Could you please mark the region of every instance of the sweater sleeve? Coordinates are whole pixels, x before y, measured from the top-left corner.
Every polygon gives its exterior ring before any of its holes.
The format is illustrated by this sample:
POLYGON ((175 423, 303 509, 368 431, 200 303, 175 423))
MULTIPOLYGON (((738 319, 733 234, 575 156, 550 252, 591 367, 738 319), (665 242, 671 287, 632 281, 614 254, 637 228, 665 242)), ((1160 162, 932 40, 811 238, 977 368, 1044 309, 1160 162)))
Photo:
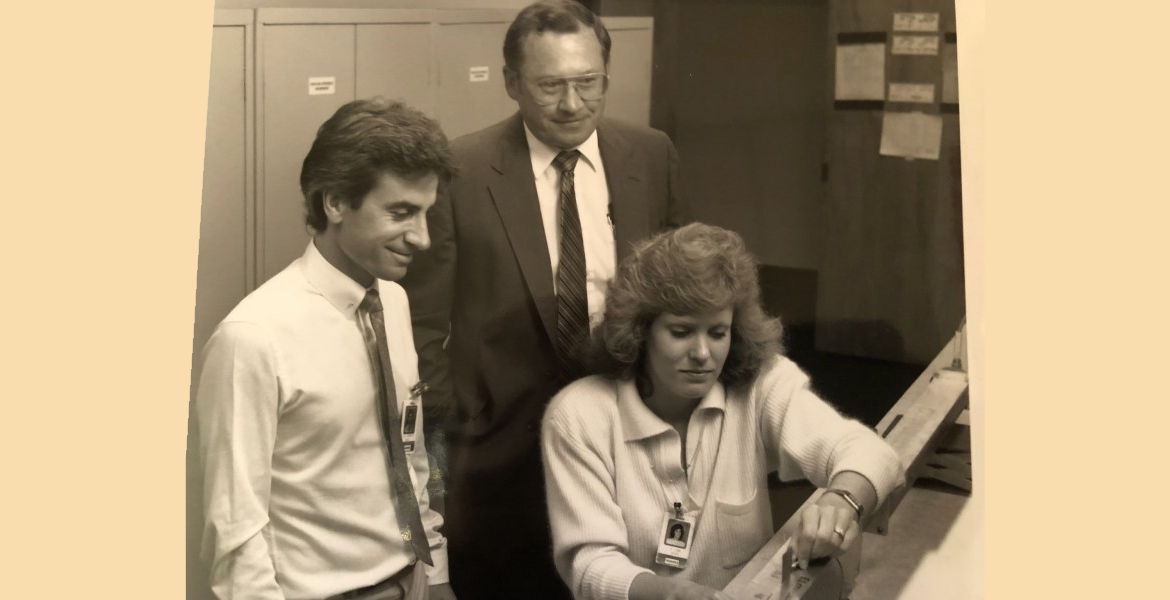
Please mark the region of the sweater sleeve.
POLYGON ((579 384, 566 389, 551 402, 544 420, 542 438, 547 495, 556 568, 578 600, 627 600, 630 584, 636 576, 650 570, 634 565, 628 557, 629 547, 627 532, 621 509, 616 500, 613 455, 600 440, 606 439, 604 429, 613 424, 602 418, 585 418, 579 407, 598 406, 605 398, 595 397, 598 388, 579 384))
POLYGON ((839 412, 812 391, 808 376, 787 358, 778 357, 763 368, 753 391, 759 405, 761 433, 770 456, 778 462, 780 478, 787 480, 805 477, 818 487, 825 488, 836 474, 847 471, 855 472, 866 478, 874 487, 880 504, 899 486, 904 485, 904 469, 894 450, 874 432, 857 421, 843 417, 839 412))

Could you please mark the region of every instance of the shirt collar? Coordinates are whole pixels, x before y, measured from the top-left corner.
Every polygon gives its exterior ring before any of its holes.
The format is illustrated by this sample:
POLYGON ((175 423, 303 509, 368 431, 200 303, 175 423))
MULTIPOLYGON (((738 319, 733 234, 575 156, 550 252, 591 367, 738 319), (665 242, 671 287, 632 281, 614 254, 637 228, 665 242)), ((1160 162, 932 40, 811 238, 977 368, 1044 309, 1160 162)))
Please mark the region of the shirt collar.
MULTIPOLYGON (((536 177, 540 177, 551 165, 556 156, 561 150, 552 147, 537 138, 531 131, 525 122, 524 129, 528 145, 533 172, 536 177)), ((574 148, 580 152, 586 164, 596 172, 601 162, 597 133, 596 129, 582 144, 574 148)))
POLYGON ((354 314, 366 295, 367 289, 343 273, 325 259, 311 239, 302 258, 302 270, 306 279, 313 288, 323 296, 340 312, 346 315, 354 314))
MULTIPOLYGON (((629 379, 624 379, 617 382, 618 408, 619 416, 626 441, 635 441, 652 437, 670 430, 671 426, 651 411, 642 400, 633 381, 629 379)), ((710 410, 726 411, 725 391, 722 383, 717 382, 704 397, 696 408, 696 412, 710 410)))

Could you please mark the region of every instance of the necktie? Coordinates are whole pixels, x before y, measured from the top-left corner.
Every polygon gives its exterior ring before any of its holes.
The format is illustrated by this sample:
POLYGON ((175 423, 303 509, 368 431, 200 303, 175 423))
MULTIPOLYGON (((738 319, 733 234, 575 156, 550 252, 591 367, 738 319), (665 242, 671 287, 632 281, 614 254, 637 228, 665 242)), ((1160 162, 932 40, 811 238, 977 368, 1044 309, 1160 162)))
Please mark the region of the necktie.
POLYGON ((373 336, 363 324, 362 329, 367 348, 374 362, 379 398, 378 411, 382 430, 388 446, 391 485, 400 529, 403 539, 410 543, 417 557, 428 565, 433 565, 420 513, 398 424, 399 420, 396 394, 385 332, 383 309, 378 291, 370 288, 358 308, 368 314, 373 336))
POLYGON ((582 375, 580 351, 588 338, 589 322, 585 281, 585 271, 586 263, 580 222, 575 195, 574 169, 581 155, 577 149, 559 152, 553 163, 559 173, 560 243, 560 258, 556 276, 557 280, 558 311, 556 349, 560 365, 559 374, 562 383, 568 383, 582 375))

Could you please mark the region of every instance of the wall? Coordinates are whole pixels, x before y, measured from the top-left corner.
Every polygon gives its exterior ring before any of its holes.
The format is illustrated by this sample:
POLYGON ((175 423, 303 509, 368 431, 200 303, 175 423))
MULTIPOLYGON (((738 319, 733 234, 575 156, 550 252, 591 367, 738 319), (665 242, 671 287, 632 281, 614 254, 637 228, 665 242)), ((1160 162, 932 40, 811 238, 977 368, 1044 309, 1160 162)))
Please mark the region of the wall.
POLYGON ((653 124, 674 138, 683 162, 686 188, 695 202, 697 219, 737 230, 765 265, 802 269, 817 269, 821 252, 823 184, 821 180, 821 165, 826 136, 826 95, 832 70, 827 50, 828 4, 818 0, 660 0, 654 4, 656 27, 653 124))

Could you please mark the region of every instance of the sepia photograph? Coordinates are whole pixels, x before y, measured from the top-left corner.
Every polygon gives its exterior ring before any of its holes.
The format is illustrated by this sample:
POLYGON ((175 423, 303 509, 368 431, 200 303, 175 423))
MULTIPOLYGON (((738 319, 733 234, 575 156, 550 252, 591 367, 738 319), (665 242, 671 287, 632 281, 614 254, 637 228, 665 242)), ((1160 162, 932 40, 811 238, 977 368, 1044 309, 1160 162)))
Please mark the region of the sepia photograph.
POLYGON ((970 543, 983 529, 972 441, 968 334, 959 58, 964 29, 951 0, 216 0, 211 45, 187 439, 186 583, 187 599, 564 599, 881 600, 922 598, 933 581, 951 581, 951 598, 980 598, 964 583, 983 577, 970 543), (655 564, 659 543, 690 550, 684 569, 655 564), (663 539, 663 512, 697 514, 693 522, 671 521, 663 539))

